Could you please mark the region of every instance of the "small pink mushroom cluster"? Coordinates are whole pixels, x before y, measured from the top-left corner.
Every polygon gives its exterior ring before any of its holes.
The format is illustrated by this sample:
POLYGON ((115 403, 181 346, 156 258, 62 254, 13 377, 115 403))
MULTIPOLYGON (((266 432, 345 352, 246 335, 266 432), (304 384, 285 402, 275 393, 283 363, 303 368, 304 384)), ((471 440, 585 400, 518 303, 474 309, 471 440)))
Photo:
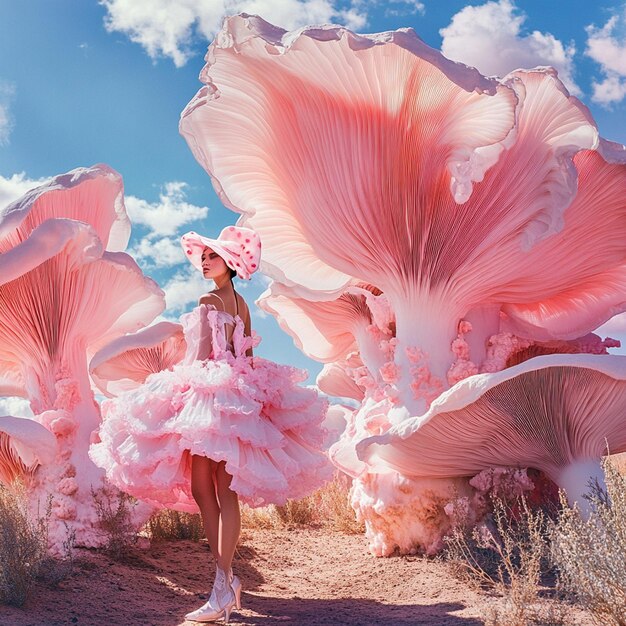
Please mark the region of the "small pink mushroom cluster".
POLYGON ((87 367, 88 359, 103 345, 150 322, 164 309, 164 295, 155 282, 144 276, 132 258, 124 252, 131 231, 123 201, 123 185, 119 174, 103 164, 71 171, 32 191, 0 211, 0 394, 27 397, 35 418, 0 417, 0 482, 10 486, 17 478, 27 483, 31 508, 42 510, 51 496, 51 517, 48 531, 52 551, 60 551, 69 530, 79 546, 99 546, 106 539, 98 530, 98 518, 92 494, 104 485, 104 473, 87 457, 91 436, 100 423, 100 411, 93 394, 87 367))
POLYGON ((589 333, 626 307, 626 148, 601 139, 588 109, 568 92, 550 67, 515 71, 501 79, 483 77, 477 70, 446 59, 408 29, 362 36, 333 25, 288 33, 252 15, 229 17, 210 49, 201 76, 204 85, 182 113, 180 129, 226 205, 241 214, 240 223, 258 231, 265 245, 261 268, 275 280, 258 304, 273 315, 305 354, 325 364, 318 381, 321 390, 359 402, 342 437, 330 451, 336 464, 354 477, 352 504, 365 521, 374 554, 435 548, 441 535, 449 491, 489 467, 534 468, 545 472, 579 502, 588 477, 598 476, 601 455, 626 449, 625 358, 606 354, 615 343, 589 333))

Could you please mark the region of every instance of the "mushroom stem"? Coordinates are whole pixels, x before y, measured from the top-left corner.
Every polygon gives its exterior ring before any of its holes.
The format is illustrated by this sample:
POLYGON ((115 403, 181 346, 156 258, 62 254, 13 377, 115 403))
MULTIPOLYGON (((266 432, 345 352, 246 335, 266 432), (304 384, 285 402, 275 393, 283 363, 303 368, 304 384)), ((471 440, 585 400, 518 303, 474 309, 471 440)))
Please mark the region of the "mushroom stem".
POLYGON ((361 323, 356 328, 354 334, 359 350, 359 354, 363 363, 367 368, 374 379, 378 381, 380 377, 379 373, 380 369, 385 364, 385 358, 378 344, 372 334, 368 332, 366 323, 361 323))
POLYGON ((601 489, 606 491, 605 475, 599 459, 588 459, 586 460, 578 460, 568 465, 559 472, 553 479, 556 484, 565 491, 569 504, 573 506, 576 503, 583 518, 588 519, 593 510, 592 504, 587 496, 591 493, 596 485, 601 489))
POLYGON ((396 332, 397 344, 395 352, 395 362, 398 367, 399 375, 396 385, 398 401, 390 416, 391 422, 396 423, 410 417, 419 416, 427 411, 433 399, 449 386, 447 380, 447 372, 454 360, 451 344, 456 336, 460 317, 450 303, 446 304, 435 297, 423 298, 416 297, 407 300, 406 295, 401 301, 391 296, 389 297, 396 315, 396 332))
POLYGON ((490 337, 497 334, 500 330, 500 304, 474 308, 462 317, 471 324, 472 329, 465 338, 469 348, 470 357, 473 362, 480 365, 487 357, 487 342, 490 337))
POLYGON ((104 471, 97 467, 88 456, 91 434, 100 424, 100 411, 95 402, 88 377, 84 343, 78 340, 64 342, 66 347, 62 358, 55 357, 28 370, 27 375, 30 384, 31 404, 40 413, 47 411, 65 411, 68 417, 61 428, 57 427, 52 428, 57 440, 56 462, 39 467, 37 482, 30 494, 30 501, 34 511, 52 495, 52 513, 48 529, 49 547, 53 553, 60 552, 69 532, 74 532, 77 545, 95 547, 101 546, 102 538, 96 530, 98 519, 91 491, 97 491, 103 486, 104 471))

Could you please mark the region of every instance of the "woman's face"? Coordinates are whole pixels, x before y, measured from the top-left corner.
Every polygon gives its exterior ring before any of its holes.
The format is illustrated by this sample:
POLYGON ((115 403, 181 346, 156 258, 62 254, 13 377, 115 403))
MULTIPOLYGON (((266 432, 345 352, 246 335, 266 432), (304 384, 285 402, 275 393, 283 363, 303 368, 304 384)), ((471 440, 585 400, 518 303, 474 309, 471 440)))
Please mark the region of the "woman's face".
POLYGON ((204 277, 208 279, 215 279, 230 271, 223 259, 215 252, 207 246, 204 250, 201 257, 203 273, 204 277))

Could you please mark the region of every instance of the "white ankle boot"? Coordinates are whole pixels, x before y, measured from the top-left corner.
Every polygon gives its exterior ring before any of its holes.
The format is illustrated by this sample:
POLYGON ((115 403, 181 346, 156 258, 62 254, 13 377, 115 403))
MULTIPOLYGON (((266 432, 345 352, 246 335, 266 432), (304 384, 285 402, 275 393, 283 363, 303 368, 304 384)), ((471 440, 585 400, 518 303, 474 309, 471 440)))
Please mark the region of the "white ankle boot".
MULTIPOLYGON (((202 606, 198 609, 186 615, 185 618, 190 621, 205 622, 213 622, 223 617, 226 624, 229 622, 230 614, 232 610, 238 603, 236 594, 231 585, 230 578, 226 573, 218 567, 214 584, 209 600, 202 606)), ((239 594, 240 592, 240 582, 239 584, 239 594)))
POLYGON ((230 568, 229 573, 230 586, 235 596, 236 604, 236 609, 241 609, 241 583, 239 578, 235 574, 234 576, 233 572, 230 568))

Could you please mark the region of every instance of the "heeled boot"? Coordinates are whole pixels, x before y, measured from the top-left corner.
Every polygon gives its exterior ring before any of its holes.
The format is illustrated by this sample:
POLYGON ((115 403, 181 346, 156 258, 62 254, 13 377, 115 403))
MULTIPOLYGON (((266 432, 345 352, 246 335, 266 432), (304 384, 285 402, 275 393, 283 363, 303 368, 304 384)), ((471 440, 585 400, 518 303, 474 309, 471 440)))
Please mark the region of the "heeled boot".
POLYGON ((230 614, 237 603, 236 595, 232 587, 226 572, 218 567, 216 572, 216 576, 212 591, 209 599, 205 604, 195 611, 188 613, 185 617, 188 621, 207 622, 213 622, 223 617, 226 624, 229 622, 230 614))
POLYGON ((232 567, 229 571, 229 575, 228 578, 233 592, 235 596, 236 604, 236 609, 241 609, 241 590, 242 588, 240 580, 237 576, 233 574, 232 567))

